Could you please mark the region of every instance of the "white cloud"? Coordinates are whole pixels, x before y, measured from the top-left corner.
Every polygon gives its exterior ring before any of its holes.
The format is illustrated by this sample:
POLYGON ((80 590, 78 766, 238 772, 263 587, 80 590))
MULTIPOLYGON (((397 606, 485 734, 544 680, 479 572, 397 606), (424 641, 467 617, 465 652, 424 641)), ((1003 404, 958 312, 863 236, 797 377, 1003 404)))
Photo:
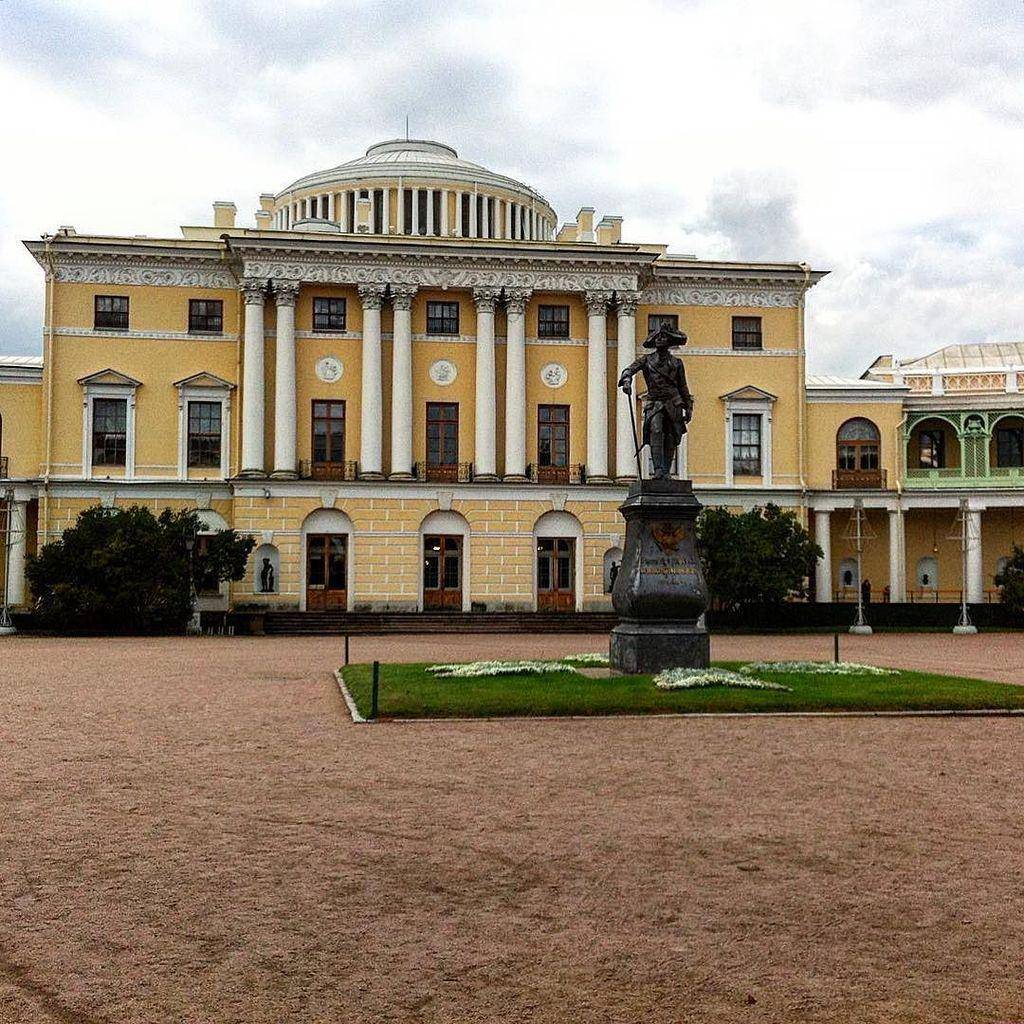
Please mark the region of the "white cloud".
POLYGON ((66 223, 101 232, 176 234, 178 224, 207 220, 212 199, 234 199, 247 220, 260 192, 279 188, 305 173, 349 159, 375 140, 400 134, 408 113, 414 134, 449 140, 467 157, 530 182, 547 195, 567 220, 584 204, 626 216, 625 236, 708 257, 807 260, 834 272, 810 294, 809 336, 811 370, 858 372, 880 350, 909 355, 949 342, 1021 337, 1022 210, 1016 190, 1024 152, 1024 82, 1018 60, 1024 37, 1020 4, 996 0, 890 3, 883 0, 793 0, 783 8, 729 0, 636 0, 630 5, 582 0, 328 2, 127 4, 113 0, 60 6, 11 0, 0 6, 0 94, 17 98, 6 110, 7 159, 0 169, 0 351, 37 351, 43 282, 19 241, 66 223))

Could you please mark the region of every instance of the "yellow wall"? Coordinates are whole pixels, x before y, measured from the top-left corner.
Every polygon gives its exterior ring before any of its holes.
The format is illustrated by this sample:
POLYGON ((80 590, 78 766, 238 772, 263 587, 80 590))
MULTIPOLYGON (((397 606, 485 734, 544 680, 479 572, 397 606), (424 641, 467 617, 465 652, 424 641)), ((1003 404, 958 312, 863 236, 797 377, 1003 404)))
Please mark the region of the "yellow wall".
POLYGON ((42 448, 41 427, 43 389, 40 384, 0 383, 0 455, 9 458, 8 471, 11 477, 33 477, 39 474, 42 448))
POLYGON ((880 467, 886 471, 889 489, 894 487, 899 478, 901 433, 900 426, 903 416, 901 404, 850 400, 843 402, 811 402, 807 404, 808 486, 815 489, 830 489, 832 485, 832 472, 837 466, 837 433, 842 424, 853 417, 862 417, 874 423, 880 433, 880 467))

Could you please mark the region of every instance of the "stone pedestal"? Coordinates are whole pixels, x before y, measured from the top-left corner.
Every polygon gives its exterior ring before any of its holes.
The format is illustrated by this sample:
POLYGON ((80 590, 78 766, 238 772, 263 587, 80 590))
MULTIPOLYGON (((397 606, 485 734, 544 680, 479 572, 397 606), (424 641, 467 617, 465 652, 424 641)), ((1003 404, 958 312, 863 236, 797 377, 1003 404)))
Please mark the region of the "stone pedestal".
POLYGON ((705 668, 710 662, 710 640, 702 619, 708 600, 695 541, 695 523, 702 506, 693 493, 691 481, 651 480, 634 482, 620 510, 627 523, 623 560, 612 591, 613 605, 621 620, 611 633, 610 654, 611 668, 627 673, 650 673, 673 667, 705 668))

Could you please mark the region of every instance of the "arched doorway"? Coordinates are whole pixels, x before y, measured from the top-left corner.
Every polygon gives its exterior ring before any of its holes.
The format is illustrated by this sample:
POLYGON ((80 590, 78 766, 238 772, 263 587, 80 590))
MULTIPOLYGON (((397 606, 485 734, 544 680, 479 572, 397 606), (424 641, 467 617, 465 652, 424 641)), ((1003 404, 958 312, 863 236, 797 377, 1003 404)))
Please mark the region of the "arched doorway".
POLYGON ((353 530, 351 520, 343 512, 333 509, 318 509, 308 515, 302 526, 302 569, 301 610, 318 611, 329 610, 344 611, 348 609, 353 574, 351 541, 353 530))
POLYGON ((547 612, 574 612, 582 609, 582 528, 578 520, 570 514, 562 511, 552 511, 541 516, 535 525, 535 578, 536 610, 547 612))
POLYGON ((451 511, 434 511, 424 519, 420 527, 421 565, 421 586, 420 609, 426 611, 447 611, 454 612, 470 610, 469 571, 469 546, 470 526, 463 516, 451 511))
MULTIPOLYGON (((196 597, 196 608, 201 611, 227 611, 229 603, 230 585, 228 581, 219 581, 215 578, 207 579, 197 573, 194 582, 196 597)), ((196 537, 195 552, 196 556, 205 555, 213 535, 229 528, 228 523, 220 514, 210 509, 196 509, 200 525, 196 537)))

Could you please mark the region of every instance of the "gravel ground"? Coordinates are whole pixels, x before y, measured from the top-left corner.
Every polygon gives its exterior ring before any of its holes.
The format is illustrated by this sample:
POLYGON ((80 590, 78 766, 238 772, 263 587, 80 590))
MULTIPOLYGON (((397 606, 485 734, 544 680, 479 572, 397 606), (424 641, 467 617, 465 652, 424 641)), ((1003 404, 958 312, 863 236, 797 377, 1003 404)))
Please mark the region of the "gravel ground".
MULTIPOLYGON (((337 639, 57 640, 16 638, 0 644, 0 1021, 7 1022, 482 1022, 947 1022, 1024 1020, 1023 721, 1007 719, 676 719, 351 725, 328 672, 339 660, 337 639)), ((1019 635, 883 637, 847 641, 849 656, 1024 682, 1019 635)), ((358 639, 354 657, 411 660, 599 649, 601 638, 519 636, 358 639)), ((830 637, 717 639, 716 657, 826 655, 830 637)))

